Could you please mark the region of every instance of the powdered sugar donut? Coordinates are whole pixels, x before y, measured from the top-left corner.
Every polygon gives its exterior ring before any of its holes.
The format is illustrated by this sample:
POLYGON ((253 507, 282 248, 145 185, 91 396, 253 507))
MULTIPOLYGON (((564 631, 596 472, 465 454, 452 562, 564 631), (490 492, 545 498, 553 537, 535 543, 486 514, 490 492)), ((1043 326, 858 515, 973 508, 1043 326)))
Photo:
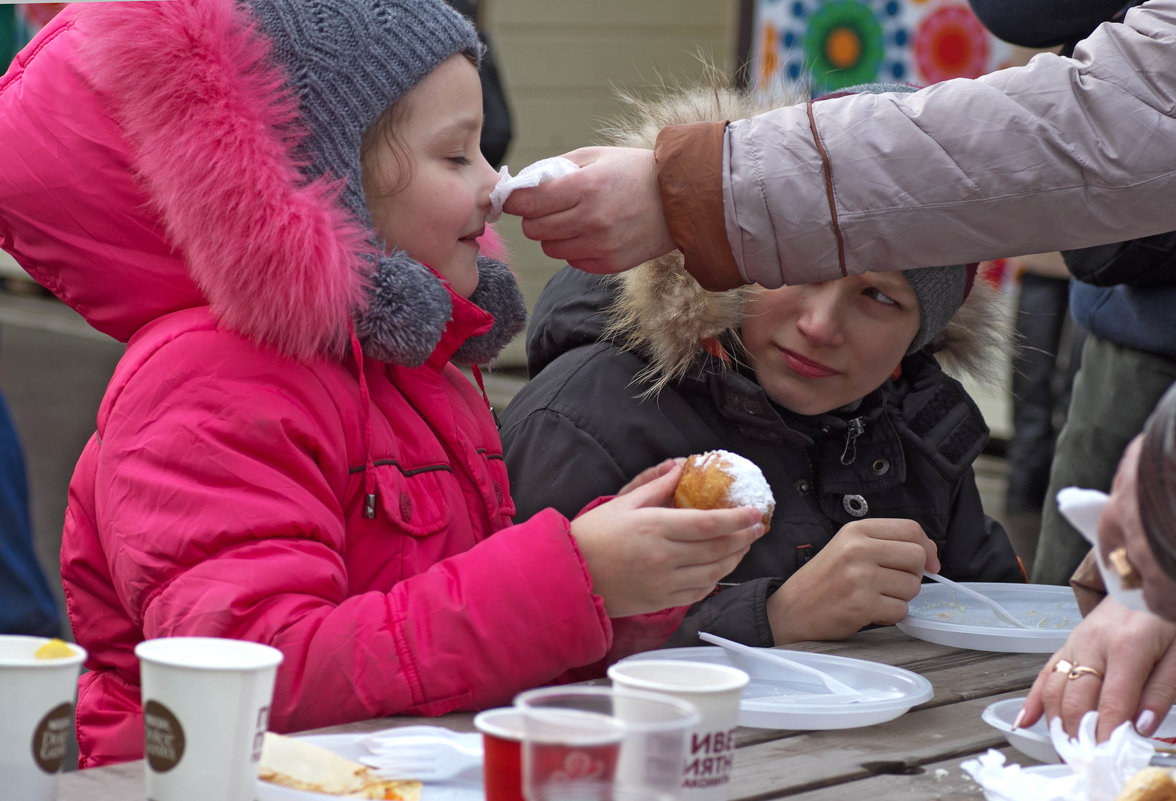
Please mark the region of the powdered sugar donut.
POLYGON ((1170 772, 1158 767, 1148 767, 1137 773, 1127 782, 1117 798, 1117 801, 1173 801, 1176 797, 1176 782, 1170 772))
POLYGON ((674 495, 674 505, 680 508, 709 509, 755 507, 761 510, 765 528, 769 523, 776 504, 769 485, 758 466, 742 456, 723 450, 714 450, 688 457, 674 495))

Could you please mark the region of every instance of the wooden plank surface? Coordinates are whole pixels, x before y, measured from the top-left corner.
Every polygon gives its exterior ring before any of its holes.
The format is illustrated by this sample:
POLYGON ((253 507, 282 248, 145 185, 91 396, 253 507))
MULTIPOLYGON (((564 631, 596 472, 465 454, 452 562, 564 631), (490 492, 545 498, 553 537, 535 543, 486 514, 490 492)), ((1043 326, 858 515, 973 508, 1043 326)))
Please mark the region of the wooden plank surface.
MULTIPOLYGON (((968 756, 926 765, 909 773, 878 773, 857 781, 829 786, 789 796, 790 801, 848 801, 852 799, 870 799, 874 801, 948 801, 982 801, 984 796, 980 788, 960 767, 961 763, 973 757, 968 756)), ((1009 746, 999 749, 1009 761, 1027 765, 1036 763, 1009 746)), ((768 795, 760 798, 767 799, 775 797, 768 795)))

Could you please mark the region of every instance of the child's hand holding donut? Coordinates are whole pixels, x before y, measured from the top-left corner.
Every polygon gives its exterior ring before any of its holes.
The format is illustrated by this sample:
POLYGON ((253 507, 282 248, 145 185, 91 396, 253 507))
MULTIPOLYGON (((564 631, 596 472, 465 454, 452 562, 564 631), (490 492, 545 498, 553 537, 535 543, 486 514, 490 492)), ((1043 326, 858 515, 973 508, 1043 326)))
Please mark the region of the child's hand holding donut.
POLYGON ((702 510, 668 508, 683 468, 674 463, 670 470, 646 482, 630 482, 624 493, 572 520, 571 529, 589 568, 595 593, 602 597, 609 617, 621 617, 690 604, 706 596, 720 579, 731 572, 752 544, 766 529, 762 522, 762 512, 754 507, 702 510))

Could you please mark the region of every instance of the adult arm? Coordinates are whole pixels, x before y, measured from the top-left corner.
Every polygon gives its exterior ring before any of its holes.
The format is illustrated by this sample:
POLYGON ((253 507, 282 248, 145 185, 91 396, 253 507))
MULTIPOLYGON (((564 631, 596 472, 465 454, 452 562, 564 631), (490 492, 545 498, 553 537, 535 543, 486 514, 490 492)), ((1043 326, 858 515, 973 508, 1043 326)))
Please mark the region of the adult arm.
POLYGON ((1044 53, 1023 67, 999 71, 975 80, 946 81, 913 94, 857 95, 779 110, 728 125, 704 123, 663 130, 657 145, 658 177, 669 229, 693 274, 709 287, 731 287, 750 280, 769 286, 835 278, 872 269, 903 269, 1081 247, 1171 230, 1170 203, 1176 192, 1176 75, 1169 56, 1176 44, 1176 0, 1155 0, 1129 13, 1124 24, 1105 24, 1078 46, 1072 60, 1044 53), (715 247, 711 222, 723 218, 729 254, 715 247))
POLYGON ((1105 23, 1077 47, 1072 59, 1043 53, 1023 67, 1002 70, 977 79, 945 81, 913 94, 861 94, 781 109, 746 120, 667 127, 659 134, 653 155, 640 149, 590 148, 568 154, 583 170, 534 188, 512 193, 505 210, 523 217, 523 233, 542 242, 545 253, 592 272, 617 272, 678 247, 686 256, 688 269, 708 289, 727 289, 753 281, 769 287, 837 278, 866 271, 950 264, 1089 246, 1170 231, 1169 205, 1176 190, 1176 75, 1170 55, 1176 45, 1176 0, 1153 0, 1127 14, 1124 23, 1105 23))

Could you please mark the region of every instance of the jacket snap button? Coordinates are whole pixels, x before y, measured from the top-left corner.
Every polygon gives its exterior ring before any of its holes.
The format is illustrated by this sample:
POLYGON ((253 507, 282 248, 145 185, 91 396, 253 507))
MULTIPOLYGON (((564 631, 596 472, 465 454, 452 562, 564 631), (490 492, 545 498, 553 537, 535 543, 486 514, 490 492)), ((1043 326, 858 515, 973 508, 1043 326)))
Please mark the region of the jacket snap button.
POLYGON ((872 471, 875 475, 880 476, 885 475, 889 469, 889 464, 887 460, 879 458, 874 461, 871 466, 872 471))
POLYGON ((795 486, 796 490, 802 495, 808 495, 811 488, 807 479, 800 479, 796 481, 795 486))
POLYGON ((849 495, 843 496, 843 507, 847 513, 856 518, 864 517, 868 513, 869 509, 867 501, 860 495, 849 495))

